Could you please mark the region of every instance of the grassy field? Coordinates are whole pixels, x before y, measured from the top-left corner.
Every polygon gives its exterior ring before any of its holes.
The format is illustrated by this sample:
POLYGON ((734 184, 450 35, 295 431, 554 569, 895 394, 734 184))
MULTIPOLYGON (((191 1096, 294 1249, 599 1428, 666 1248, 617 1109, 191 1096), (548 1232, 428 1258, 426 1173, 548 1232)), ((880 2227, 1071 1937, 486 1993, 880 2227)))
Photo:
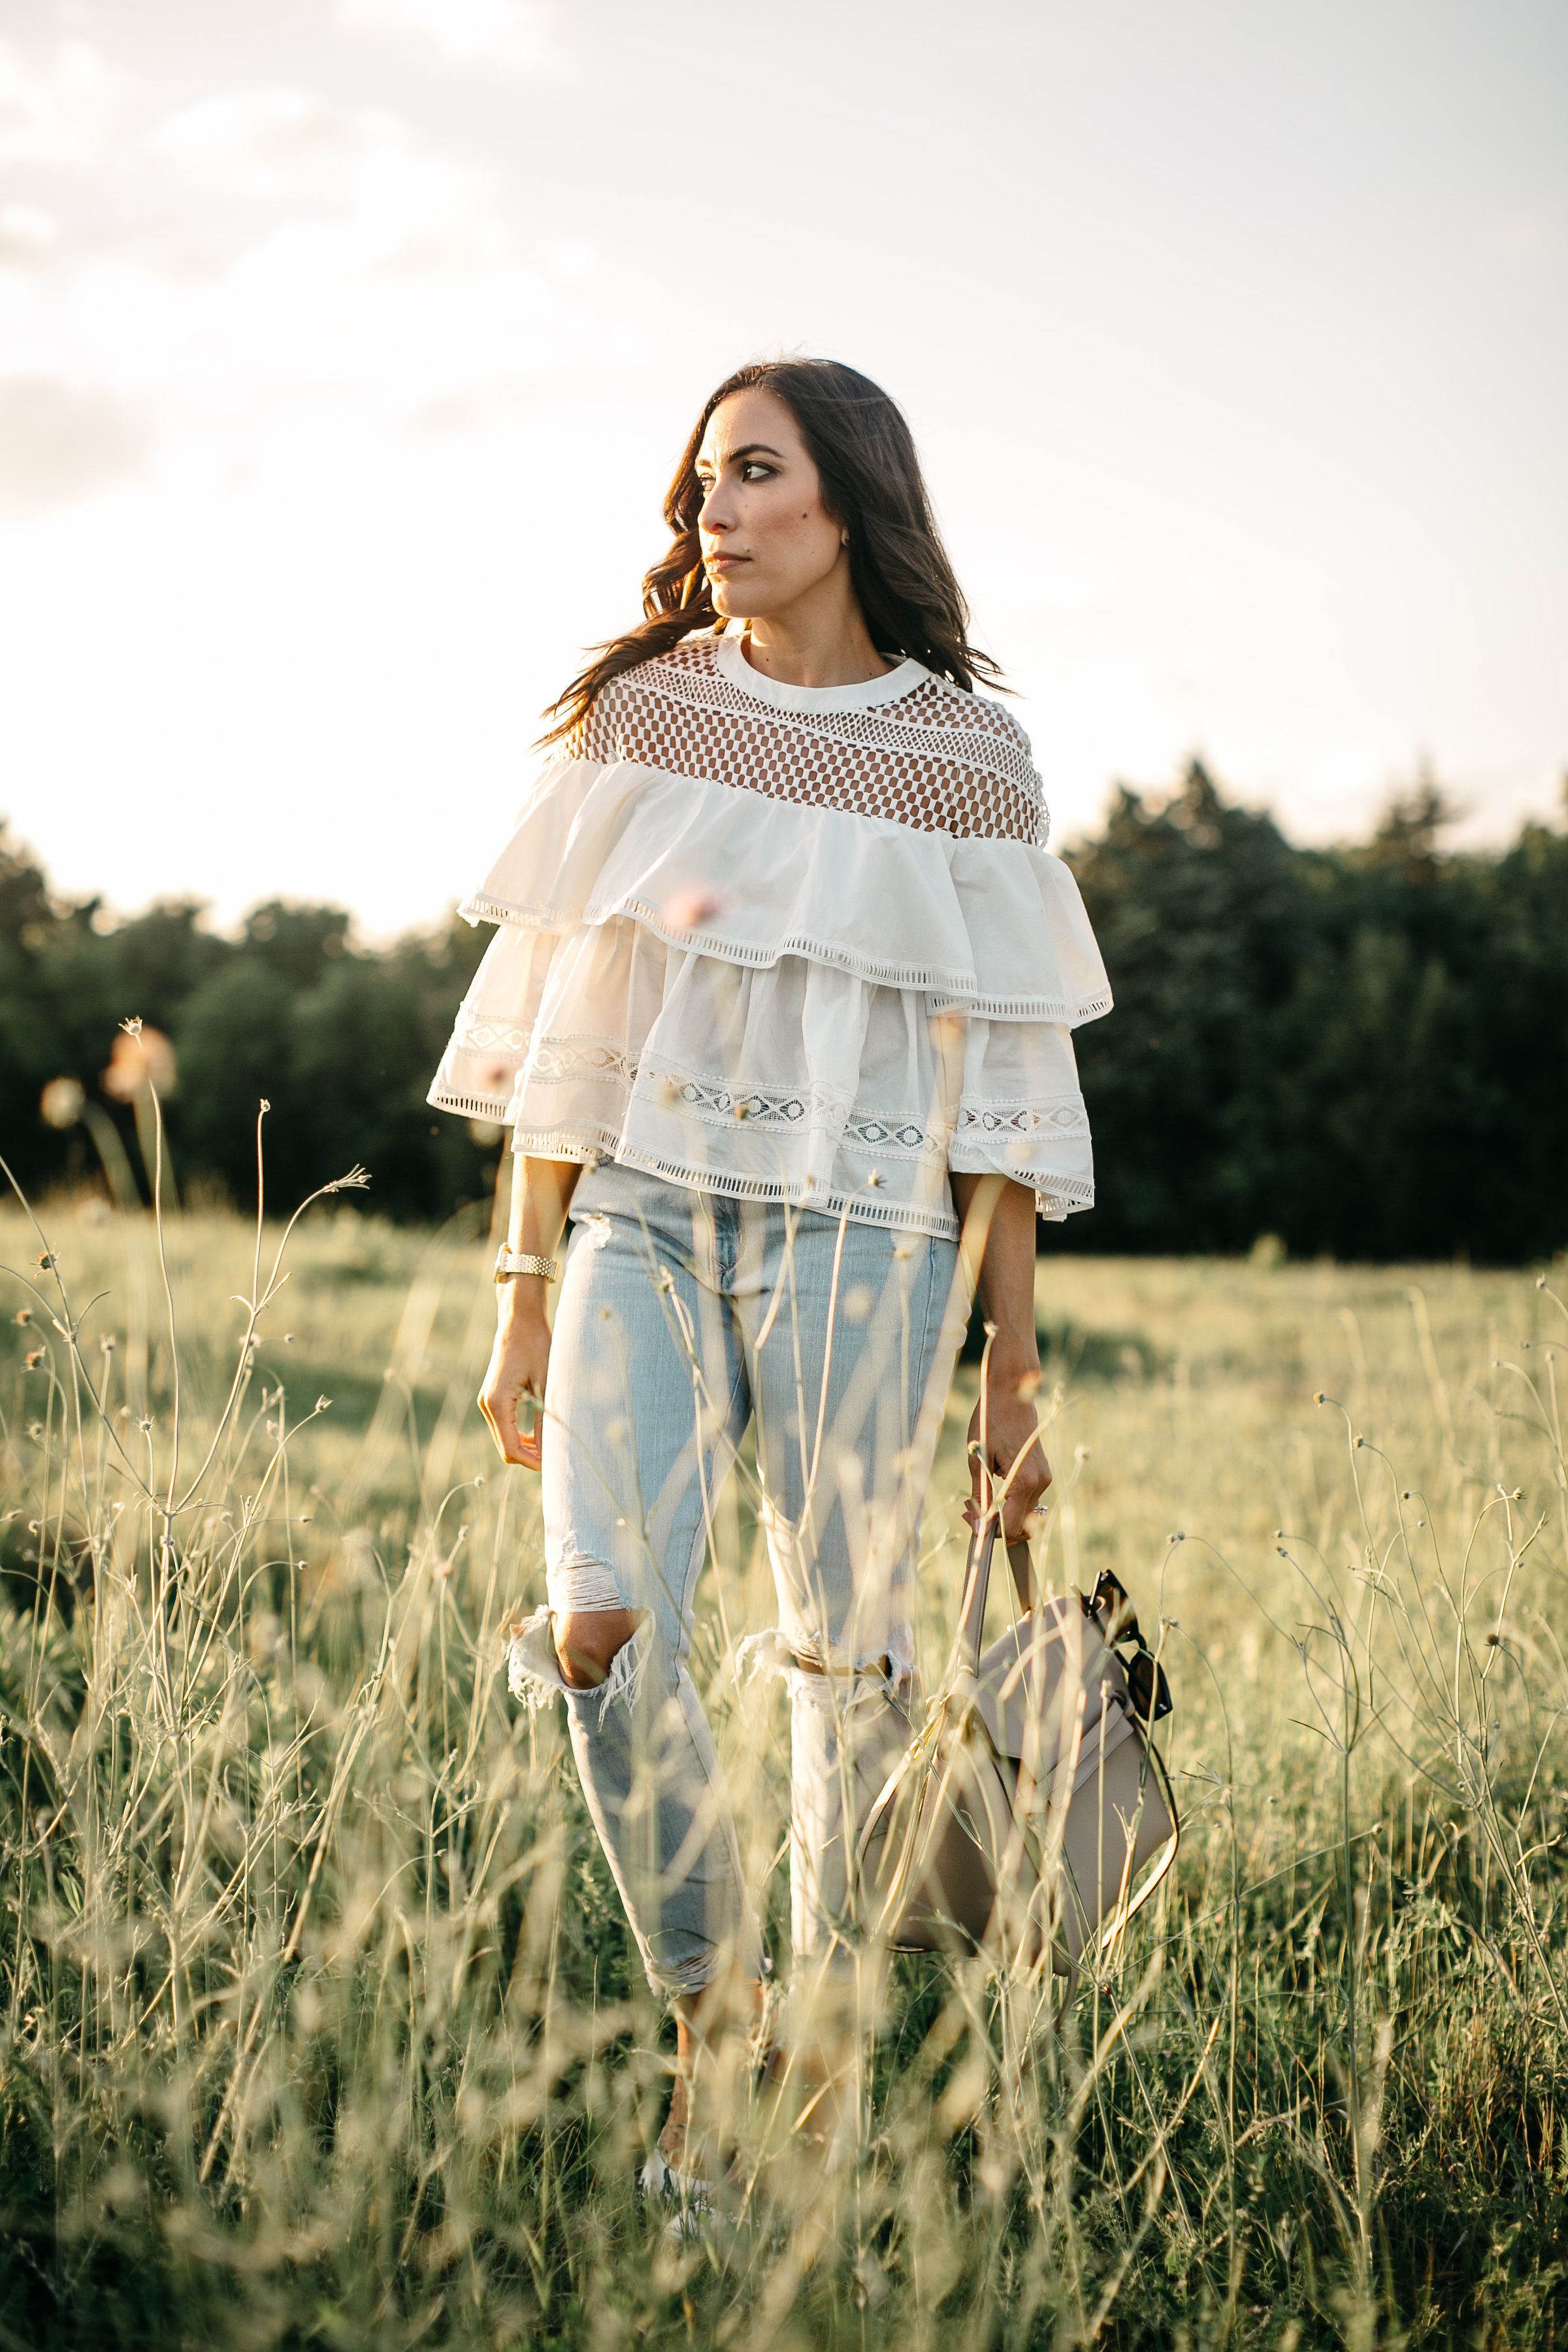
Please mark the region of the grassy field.
MULTIPOLYGON (((1186 1820, 1179 1869, 1057 2027, 976 1963, 902 1960, 869 2048, 851 2160, 750 2175, 697 2239, 671 2243, 633 2189, 668 2087, 668 2029, 640 1980, 554 1713, 521 1710, 505 1691, 500 1628, 543 1595, 536 1489, 494 1462, 471 1401, 489 1340, 485 1217, 432 1234, 394 1230, 342 1192, 309 1212, 258 1313, 254 1230, 216 1213, 153 1223, 83 1202, 2 1215, 0 1591, 0 2346, 817 2345, 1556 2345, 1568 2319, 1564 1453, 1558 1389, 1568 1336, 1558 1276, 1203 1261, 1041 1260, 1038 1292, 1057 1485, 1040 1562, 1058 1591, 1113 1566, 1162 1639, 1177 1703, 1165 1749, 1186 1820)), ((784 1968, 787 1740, 777 1685, 735 1682, 731 1645, 773 1614, 752 1527, 730 1511, 695 1660, 736 1791, 744 1854, 784 1968)), ((925 1523, 919 1637, 928 1676, 941 1673, 962 1561, 962 1436, 975 1375, 960 1371, 925 1523)))

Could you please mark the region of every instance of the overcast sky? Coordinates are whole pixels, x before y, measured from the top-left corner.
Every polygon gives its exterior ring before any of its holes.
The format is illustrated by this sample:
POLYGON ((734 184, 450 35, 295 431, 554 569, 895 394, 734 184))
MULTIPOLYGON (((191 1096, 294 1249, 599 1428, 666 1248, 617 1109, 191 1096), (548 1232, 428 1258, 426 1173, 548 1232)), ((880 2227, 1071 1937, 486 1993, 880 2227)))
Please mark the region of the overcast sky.
POLYGON ((0 805, 61 887, 134 908, 158 893, 202 896, 218 921, 274 893, 347 903, 373 935, 435 917, 480 875, 522 791, 538 714, 589 641, 633 618, 670 465, 710 384, 744 356, 795 349, 844 357, 882 381, 910 414, 977 627, 1016 683, 1061 839, 1094 820, 1113 779, 1163 787, 1194 750, 1300 839, 1355 834, 1426 754, 1485 840, 1556 809, 1568 751, 1568 7, 1554 0, 795 0, 787 7, 625 0, 0 0, 0 805))

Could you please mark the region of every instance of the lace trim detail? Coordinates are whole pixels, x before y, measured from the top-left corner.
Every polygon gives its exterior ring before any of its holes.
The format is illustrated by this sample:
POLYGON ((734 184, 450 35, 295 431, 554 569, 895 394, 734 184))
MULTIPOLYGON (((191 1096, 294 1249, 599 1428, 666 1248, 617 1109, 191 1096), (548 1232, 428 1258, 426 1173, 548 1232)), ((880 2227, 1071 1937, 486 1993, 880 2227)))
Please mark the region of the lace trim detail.
POLYGON ((668 1108, 679 1108, 710 1124, 743 1123, 780 1131, 821 1131, 832 1135, 842 1146, 867 1155, 889 1154, 943 1163, 951 1130, 913 1117, 884 1117, 857 1108, 843 1091, 821 1084, 801 1088, 773 1088, 728 1083, 667 1065, 642 1072, 637 1090, 668 1108))
POLYGON ((1043 793, 1023 731, 1002 708, 924 672, 907 692, 867 709, 805 710, 779 709, 752 698, 721 673, 716 638, 697 637, 613 680, 599 697, 570 746, 574 757, 603 763, 629 760, 667 773, 706 780, 793 803, 826 807, 958 837, 1009 839, 1042 846, 1049 825, 1043 793))
POLYGON ((472 1014, 461 1007, 454 1029, 453 1043, 465 1051, 521 1054, 528 1050, 531 1033, 527 1027, 472 1014))
POLYGON ((868 1116, 851 1116, 843 1131, 842 1147, 858 1153, 901 1156, 928 1162, 945 1163, 950 1137, 947 1127, 931 1128, 913 1119, 899 1122, 868 1116))
POLYGON ((1046 1105, 1021 1103, 960 1103, 957 1118, 957 1133, 962 1139, 975 1136, 1033 1136, 1045 1130, 1062 1135, 1087 1136, 1089 1132, 1087 1111, 1081 1097, 1074 1095, 1046 1105))
POLYGON ((525 1083, 563 1083, 582 1079, 616 1084, 628 1093, 637 1076, 637 1058, 612 1041, 548 1036, 537 1040, 530 1052, 525 1076, 525 1083))
POLYGON ((849 1106, 844 1091, 821 1085, 796 1089, 755 1086, 743 1081, 734 1085, 668 1064, 647 1066, 639 1073, 639 1091, 667 1108, 680 1108, 710 1124, 742 1122, 784 1129, 810 1129, 834 1126, 849 1106))

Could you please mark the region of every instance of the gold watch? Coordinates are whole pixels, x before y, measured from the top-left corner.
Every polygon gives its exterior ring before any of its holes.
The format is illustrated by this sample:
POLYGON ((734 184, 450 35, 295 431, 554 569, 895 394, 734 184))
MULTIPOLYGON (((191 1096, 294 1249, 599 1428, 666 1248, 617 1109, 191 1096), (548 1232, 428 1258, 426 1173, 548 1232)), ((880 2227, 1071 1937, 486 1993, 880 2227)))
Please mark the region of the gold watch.
POLYGON ((553 1258, 528 1253, 514 1253, 503 1247, 499 1250, 495 1263, 494 1278, 497 1283, 517 1275, 540 1276, 548 1283, 554 1280, 558 1272, 557 1261, 553 1258))

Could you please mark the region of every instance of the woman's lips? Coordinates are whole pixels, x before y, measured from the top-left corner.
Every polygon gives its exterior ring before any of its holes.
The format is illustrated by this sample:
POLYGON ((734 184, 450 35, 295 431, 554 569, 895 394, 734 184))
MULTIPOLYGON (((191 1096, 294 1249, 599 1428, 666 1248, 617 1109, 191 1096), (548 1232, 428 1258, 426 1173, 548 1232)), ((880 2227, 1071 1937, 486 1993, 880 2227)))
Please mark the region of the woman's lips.
POLYGON ((738 555, 715 553, 705 558, 705 566, 710 572, 721 571, 750 562, 750 557, 738 555))

